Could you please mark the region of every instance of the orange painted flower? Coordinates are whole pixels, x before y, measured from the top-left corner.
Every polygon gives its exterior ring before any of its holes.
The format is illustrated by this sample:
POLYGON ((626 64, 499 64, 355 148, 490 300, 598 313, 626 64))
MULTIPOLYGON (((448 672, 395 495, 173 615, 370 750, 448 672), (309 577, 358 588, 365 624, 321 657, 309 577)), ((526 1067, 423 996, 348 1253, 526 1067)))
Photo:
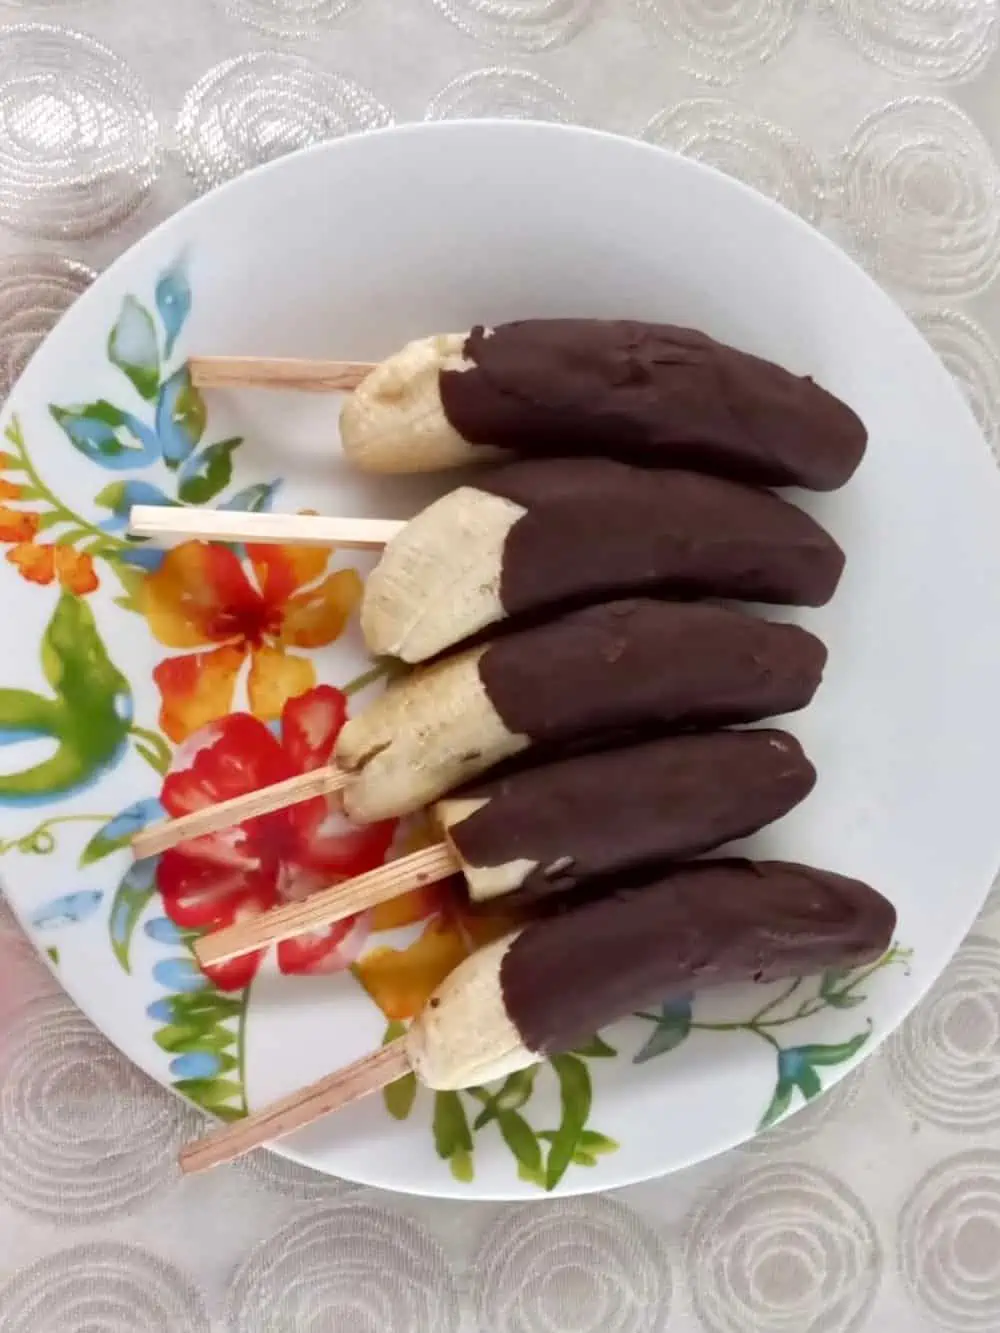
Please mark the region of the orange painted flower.
POLYGON ((16 510, 6 505, 0 505, 0 542, 9 543, 31 542, 37 533, 39 525, 39 516, 33 513, 16 510))
POLYGON ((160 567, 144 580, 139 599, 153 635, 168 648, 197 650, 162 662, 153 673, 162 698, 160 726, 175 743, 231 711, 238 675, 248 660, 247 690, 252 714, 269 722, 278 719, 286 702, 312 688, 317 679, 312 661, 289 650, 325 646, 338 639, 360 599, 362 584, 356 570, 327 571, 329 551, 322 549, 249 545, 246 565, 227 547, 191 540, 169 552, 160 567))
POLYGON ((88 554, 76 552, 73 548, 23 541, 8 550, 6 558, 27 581, 47 586, 57 579, 62 588, 77 595, 86 595, 96 590, 99 583, 92 558, 88 554))
POLYGON ((445 882, 426 886, 373 909, 371 927, 373 933, 427 921, 418 938, 401 948, 377 946, 353 965, 353 972, 386 1017, 395 1022, 414 1018, 447 975, 472 952, 515 928, 517 918, 495 914, 480 914, 469 911, 458 878, 445 882))

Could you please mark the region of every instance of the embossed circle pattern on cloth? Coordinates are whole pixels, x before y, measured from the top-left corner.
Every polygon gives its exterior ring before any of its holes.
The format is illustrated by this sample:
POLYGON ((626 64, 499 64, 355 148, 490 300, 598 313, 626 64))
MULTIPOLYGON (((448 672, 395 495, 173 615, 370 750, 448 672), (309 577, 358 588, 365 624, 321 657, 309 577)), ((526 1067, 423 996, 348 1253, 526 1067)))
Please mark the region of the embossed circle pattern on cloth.
POLYGON ((895 0, 824 0, 823 13, 866 57, 897 76, 943 83, 972 79, 983 69, 997 47, 998 11, 996 0, 895 0))
POLYGON ((1000 1127, 1000 942, 976 934, 967 939, 958 954, 918 1008, 886 1043, 885 1057, 892 1082, 903 1102, 920 1118, 952 1131, 983 1131, 1000 1127))
POLYGON ((16 1274, 0 1291, 3 1333, 121 1333, 126 1330, 148 1333, 208 1333, 209 1321, 201 1298, 190 1281, 180 1271, 145 1248, 116 1242, 96 1242, 54 1251, 16 1274))
POLYGON ((823 204, 823 176, 815 155, 788 130, 729 101, 716 98, 696 98, 659 112, 647 125, 642 136, 649 141, 670 148, 722 170, 771 197, 815 224, 821 216, 823 204))
POLYGON ((471 1274, 472 1294, 481 1327, 495 1333, 547 1333, 551 1330, 572 1329, 576 1333, 658 1333, 667 1326, 672 1294, 671 1265, 664 1242, 634 1211, 612 1199, 592 1197, 539 1207, 525 1207, 506 1212, 484 1238, 471 1274))
POLYGON ((291 1161, 267 1149, 259 1149, 238 1159, 233 1165, 269 1191, 304 1201, 333 1200, 360 1191, 363 1187, 321 1173, 291 1161))
POLYGON ((789 39, 804 8, 804 0, 732 0, 723 4, 708 4, 701 0, 635 0, 651 29, 670 44, 688 70, 708 82, 726 83, 736 79, 745 69, 770 61, 789 39))
MULTIPOLYGON (((991 448, 996 452, 1000 443, 1000 350, 984 327, 964 313, 954 310, 935 310, 914 314, 914 321, 961 387, 991 448)), ((988 915, 1000 902, 1000 894, 995 884, 983 913, 988 915)))
POLYGON ((227 1327, 231 1333, 274 1333, 282 1325, 292 1329, 322 1328, 363 1330, 367 1333, 457 1333, 460 1318, 457 1282, 442 1250, 430 1234, 414 1222, 391 1210, 359 1201, 316 1210, 294 1219, 254 1249, 235 1275, 227 1302, 227 1327))
POLYGON ((180 1101, 155 1084, 123 1057, 63 995, 36 999, 18 1012, 0 1047, 0 1198, 9 1200, 21 1211, 57 1224, 92 1225, 137 1208, 179 1180, 175 1157, 181 1145, 201 1123, 180 1101))
POLYGON ((197 187, 204 190, 294 150, 350 133, 390 124, 392 115, 372 94, 351 80, 327 71, 301 57, 283 53, 263 52, 228 60, 213 68, 186 94, 177 121, 177 135, 184 162, 197 187))
POLYGON ((726 1183, 698 1208, 687 1224, 686 1269, 696 1311, 708 1333, 745 1333, 749 1329, 780 1333, 855 1333, 871 1309, 881 1279, 882 1257, 875 1226, 858 1198, 837 1177, 811 1166, 793 1163, 762 1166, 726 1183))
POLYGON ((508 0, 432 0, 439 12, 469 37, 484 44, 521 52, 543 51, 569 42, 589 20, 595 8, 595 0, 508 0))
POLYGON ((10 391, 35 349, 64 312, 93 279, 94 273, 85 266, 60 256, 36 253, 14 255, 0 261, 0 401, 10 391))
POLYGON ((89 237, 117 226, 142 205, 160 169, 159 131, 146 90, 127 64, 109 49, 85 34, 39 24, 27 24, 0 30, 0 222, 20 232, 45 239, 89 237))
POLYGON ((994 1333, 1000 1325, 1000 1152, 985 1149, 963 1152, 938 1164, 919 1182, 899 1214, 897 1259, 899 1271, 924 1320, 933 1321, 933 1328, 963 1333, 994 1333))
POLYGON ((915 291, 952 296, 976 294, 995 280, 1000 259, 1000 173, 989 144, 972 121, 953 104, 935 97, 908 97, 877 109, 857 127, 842 157, 839 170, 839 206, 858 256, 878 279, 915 291))
POLYGON ((580 118, 567 94, 553 84, 530 71, 506 67, 493 67, 471 72, 454 79, 438 92, 427 105, 424 118, 431 120, 490 117, 497 116, 513 119, 579 122, 580 118))
POLYGON ((787 1151, 806 1143, 846 1114, 855 1105, 868 1076, 868 1067, 862 1065, 837 1082, 820 1097, 810 1102, 791 1116, 742 1145, 742 1151, 759 1156, 767 1156, 776 1151, 787 1151))
POLYGON ((311 36, 324 26, 332 23, 361 0, 217 0, 234 17, 269 35, 291 38, 311 36))

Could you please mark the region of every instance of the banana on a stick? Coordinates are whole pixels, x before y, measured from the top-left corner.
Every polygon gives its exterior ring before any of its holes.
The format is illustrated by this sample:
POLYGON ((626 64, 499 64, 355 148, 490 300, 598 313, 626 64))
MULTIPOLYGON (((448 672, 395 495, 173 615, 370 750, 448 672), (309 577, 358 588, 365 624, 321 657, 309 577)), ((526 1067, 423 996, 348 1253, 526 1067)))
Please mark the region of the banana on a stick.
POLYGON ((526 456, 605 456, 650 467, 683 467, 762 484, 828 490, 844 485, 861 461, 868 436, 855 412, 807 377, 800 378, 772 363, 728 347, 699 332, 670 325, 610 320, 527 320, 419 340, 374 368, 346 401, 340 418, 343 451, 358 467, 375 472, 428 472, 492 457, 498 448, 526 456))
POLYGON ((832 596, 844 567, 844 555, 834 540, 807 514, 766 491, 702 474, 678 471, 652 473, 603 459, 553 460, 518 462, 491 472, 475 484, 463 485, 430 505, 391 539, 366 585, 361 611, 362 628, 370 651, 420 663, 505 619, 558 607, 635 594, 723 598, 794 605, 822 605, 832 596))
POLYGON ((711 604, 631 600, 591 607, 420 668, 390 688, 341 731, 335 756, 338 767, 349 776, 343 797, 349 814, 363 821, 392 817, 421 808, 500 763, 534 747, 548 747, 651 726, 679 730, 754 721, 804 708, 818 688, 827 656, 823 643, 798 626, 772 623, 711 604))

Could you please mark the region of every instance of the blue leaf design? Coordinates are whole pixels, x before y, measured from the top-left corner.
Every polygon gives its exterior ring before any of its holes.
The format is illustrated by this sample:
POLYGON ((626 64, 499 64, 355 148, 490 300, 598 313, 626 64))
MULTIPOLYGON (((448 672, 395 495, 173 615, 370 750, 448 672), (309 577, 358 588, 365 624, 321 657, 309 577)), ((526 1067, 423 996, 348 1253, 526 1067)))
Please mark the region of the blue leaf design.
POLYGON ((122 531, 126 527, 132 507, 139 504, 154 506, 176 506, 177 502, 169 497, 157 486, 142 480, 112 482, 95 496, 95 504, 112 511, 113 517, 102 523, 102 530, 110 532, 122 531))
POLYGON ((183 938, 174 923, 164 916, 147 922, 143 929, 147 937, 158 943, 169 945, 178 945, 183 943, 183 938))
POLYGON ((155 294, 156 306, 166 333, 165 355, 169 358, 172 354, 178 337, 184 326, 190 311, 192 302, 191 291, 184 261, 180 260, 161 276, 156 286, 155 294))
POLYGON ((98 830, 85 847, 80 858, 80 867, 92 864, 127 846, 135 835, 151 823, 165 817, 165 810, 157 798, 148 798, 131 804, 98 830))
POLYGON ((200 391, 193 385, 188 367, 184 366, 176 372, 162 385, 157 402, 156 415, 156 431, 161 444, 164 460, 171 469, 176 469, 194 450, 203 436, 207 415, 206 407, 200 391))
POLYGON ((145 860, 131 865, 119 885, 112 905, 109 922, 109 931, 112 949, 119 964, 125 972, 130 972, 130 951, 131 941, 139 921, 156 892, 155 879, 157 861, 145 860))
POLYGON ((693 995, 688 994, 672 997, 661 1005, 661 1015, 646 1042, 633 1058, 633 1063, 640 1064, 675 1049, 685 1041, 691 1031, 693 995))
POLYGON ((147 1016, 155 1022, 166 1024, 173 1022, 173 1006, 170 999, 161 999, 150 1004, 146 1010, 147 1016))
POLYGON ((179 1079, 208 1079, 216 1077, 222 1071, 223 1061, 219 1055, 211 1052, 189 1052, 170 1061, 169 1069, 172 1076, 179 1079))
POLYGON ((152 974, 155 981, 166 989, 172 992, 192 992, 208 988, 209 982, 189 957, 179 957, 162 961, 156 964, 152 974))
POLYGON ((148 573, 154 573, 160 568, 166 557, 166 550, 161 547, 154 547, 146 545, 136 545, 118 553, 116 557, 119 562, 141 569, 148 573))
POLYGON ((160 447, 156 434, 130 413, 123 411, 105 400, 99 400, 94 403, 64 408, 50 404, 50 413, 76 449, 89 460, 109 470, 126 470, 148 465, 159 457, 160 447))
POLYGON ((109 336, 107 348, 109 360, 126 375, 143 398, 151 400, 155 397, 159 386, 160 364, 156 332, 152 317, 142 304, 130 295, 125 297, 116 323, 109 336))
POLYGON ((282 483, 280 478, 268 483, 260 483, 246 487, 218 505, 218 509, 243 512, 270 512, 276 492, 282 483))
POLYGON ((104 897, 103 892, 95 890, 84 890, 61 896, 51 900, 32 916, 31 923, 36 929, 48 929, 67 926, 80 923, 94 914, 104 897))

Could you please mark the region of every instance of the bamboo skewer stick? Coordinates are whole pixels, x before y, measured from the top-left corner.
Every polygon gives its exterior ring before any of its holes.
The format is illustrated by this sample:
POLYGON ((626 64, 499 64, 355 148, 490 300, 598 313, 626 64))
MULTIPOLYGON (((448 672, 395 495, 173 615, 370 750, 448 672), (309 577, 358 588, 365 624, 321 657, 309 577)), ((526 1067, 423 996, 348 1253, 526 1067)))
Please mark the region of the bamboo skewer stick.
POLYGON ((190 357, 188 367, 193 384, 199 388, 250 387, 317 392, 349 391, 357 388, 374 367, 374 363, 290 358, 220 356, 190 357))
POLYGON ((199 539, 212 541, 313 546, 331 546, 349 549, 374 550, 382 548, 406 526, 402 521, 371 519, 328 517, 313 515, 263 514, 139 504, 130 510, 129 529, 133 535, 161 539, 199 539))
POLYGON ((182 842, 227 828, 315 797, 330 794, 344 788, 351 776, 333 767, 324 767, 283 781, 257 791, 216 804, 172 820, 165 820, 137 834, 132 843, 133 854, 137 860, 158 855, 182 842))
POLYGON ((236 1123, 222 1127, 184 1148, 179 1157, 181 1169, 185 1174, 201 1172, 235 1159, 264 1144, 285 1136, 329 1114, 378 1091, 411 1072, 405 1038, 401 1038, 346 1067, 272 1104, 236 1123))
POLYGON ((311 896, 303 901, 291 903, 202 937, 193 948, 201 967, 220 964, 245 954, 324 927, 430 883, 443 879, 460 869, 458 858, 447 844, 441 843, 423 849, 311 896))

